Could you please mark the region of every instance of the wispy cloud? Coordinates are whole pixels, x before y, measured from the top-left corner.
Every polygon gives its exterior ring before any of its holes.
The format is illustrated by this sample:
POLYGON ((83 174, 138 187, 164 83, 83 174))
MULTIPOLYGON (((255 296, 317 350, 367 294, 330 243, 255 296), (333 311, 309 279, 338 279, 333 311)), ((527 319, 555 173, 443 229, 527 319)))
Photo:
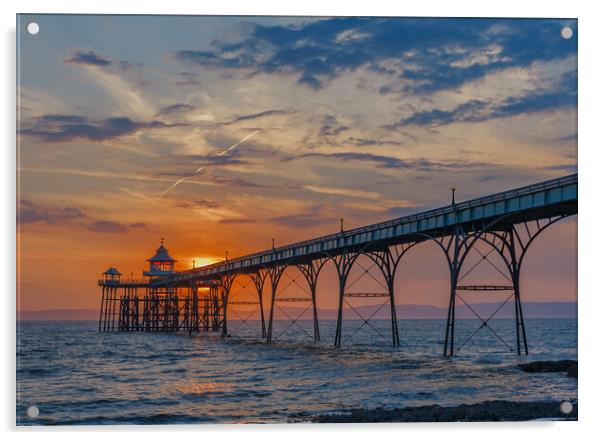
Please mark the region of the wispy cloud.
POLYGON ((59 224, 70 221, 84 219, 86 215, 81 208, 69 206, 43 206, 25 199, 20 200, 18 215, 18 220, 20 224, 36 223, 55 224, 59 224))
MULTIPOLYGON (((220 157, 225 155, 241 144, 246 141, 259 132, 259 130, 255 130, 227 148, 214 156, 220 157)), ((195 171, 187 176, 177 180, 169 187, 163 191, 163 194, 166 194, 173 189, 183 182, 204 170, 207 167, 204 165, 195 170, 195 171)))
POLYGON ((235 124, 241 122, 259 119, 269 116, 282 115, 287 115, 292 113, 290 111, 282 110, 268 110, 257 113, 242 115, 238 116, 231 120, 226 122, 222 123, 222 125, 228 125, 235 124))
POLYGON ((421 171, 452 170, 458 170, 485 167, 489 168, 494 167, 494 165, 482 162, 444 161, 434 161, 423 158, 406 160, 390 156, 378 155, 369 153, 347 152, 339 153, 308 153, 283 159, 285 161, 297 160, 307 158, 317 158, 330 159, 342 161, 354 161, 359 163, 364 162, 372 163, 381 168, 398 169, 413 169, 421 171))
POLYGON ((139 222, 128 224, 110 220, 97 220, 93 221, 86 225, 86 228, 90 230, 95 232, 108 233, 125 233, 133 229, 136 230, 143 230, 148 229, 148 225, 143 222, 139 222))
POLYGON ((99 55, 92 50, 88 51, 76 50, 72 52, 72 53, 69 59, 66 60, 67 63, 74 64, 84 65, 101 66, 109 66, 113 62, 99 55))
POLYGON ((293 228, 309 228, 326 224, 338 225, 338 218, 321 214, 319 208, 314 208, 306 212, 294 213, 294 214, 278 216, 269 219, 269 222, 293 228))
POLYGON ((338 188, 328 187, 313 185, 304 185, 303 188, 309 191, 317 193, 326 194, 338 195, 343 196, 361 198, 366 198, 370 199, 379 198, 379 193, 362 190, 347 188, 338 188))
POLYGON ((185 115, 186 114, 197 109, 197 107, 193 105, 189 104, 174 104, 162 108, 153 116, 158 117, 163 117, 167 116, 169 117, 185 115))
POLYGON ((90 79, 103 88, 106 93, 111 96, 114 106, 113 111, 132 117, 147 119, 154 113, 153 107, 142 94, 142 89, 148 84, 140 72, 141 64, 127 61, 115 60, 92 51, 73 50, 69 58, 64 62, 80 69, 87 74, 90 79))
MULTIPOLYGON (((575 86, 569 86, 565 88, 552 90, 537 90, 522 96, 510 96, 499 102, 476 100, 470 100, 459 105, 450 110, 433 109, 426 111, 419 111, 406 118, 402 118, 398 123, 384 126, 387 128, 394 128, 413 125, 418 126, 441 126, 458 122, 469 123, 476 123, 494 119, 547 111, 554 111, 569 107, 576 108, 577 98, 575 86)), ((570 76, 575 75, 571 72, 570 76)))
POLYGON ((219 220, 220 225, 221 224, 249 224, 257 222, 255 221, 257 220, 246 218, 227 218, 219 220))
POLYGON ((199 75, 194 72, 183 72, 179 73, 175 82, 175 86, 200 86, 201 82, 199 78, 199 75))
POLYGON ((81 139, 97 142, 109 140, 136 133, 145 129, 157 129, 183 126, 185 124, 167 124, 163 122, 154 120, 146 122, 134 121, 127 117, 112 117, 100 120, 92 120, 83 116, 54 114, 56 115, 44 115, 25 122, 29 127, 20 130, 20 134, 34 137, 42 141, 51 143, 58 142, 66 142, 81 139))
POLYGON ((67 206, 45 205, 37 203, 25 199, 20 201, 17 217, 19 224, 23 225, 34 224, 40 224, 62 226, 78 226, 95 232, 114 233, 125 233, 132 230, 148 229, 148 225, 144 222, 124 223, 119 221, 103 219, 95 219, 90 216, 84 208, 75 206, 67 206))

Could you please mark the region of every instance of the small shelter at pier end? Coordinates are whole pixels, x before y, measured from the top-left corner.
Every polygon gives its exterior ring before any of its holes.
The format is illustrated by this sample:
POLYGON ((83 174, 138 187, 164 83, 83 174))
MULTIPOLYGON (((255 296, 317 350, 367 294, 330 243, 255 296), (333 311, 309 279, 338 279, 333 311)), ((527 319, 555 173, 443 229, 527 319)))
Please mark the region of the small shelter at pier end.
POLYGON ((150 263, 149 270, 143 272, 143 276, 148 276, 151 280, 156 277, 162 277, 174 273, 176 260, 168 254, 168 250, 164 246, 164 240, 161 238, 161 244, 152 257, 147 260, 150 263))
POLYGON ((103 271, 102 277, 102 281, 106 284, 117 284, 120 282, 120 278, 122 274, 115 268, 111 267, 104 272, 103 271))

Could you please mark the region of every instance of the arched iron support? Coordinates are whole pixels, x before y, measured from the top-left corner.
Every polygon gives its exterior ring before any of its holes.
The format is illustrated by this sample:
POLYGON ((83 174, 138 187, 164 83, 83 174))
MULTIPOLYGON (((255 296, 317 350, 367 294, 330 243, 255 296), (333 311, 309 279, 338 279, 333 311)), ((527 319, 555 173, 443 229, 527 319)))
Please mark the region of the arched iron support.
MULTIPOLYGON (((496 227, 512 216, 506 215, 484 224, 477 228, 473 222, 472 226, 473 233, 467 233, 462 225, 455 225, 451 234, 442 234, 436 237, 425 233, 417 233, 417 235, 422 236, 437 243, 447 259, 450 272, 450 300, 448 309, 444 347, 444 356, 454 356, 455 311, 457 292, 457 285, 462 267, 471 249, 486 233, 495 233, 496 227), (448 239, 446 246, 443 242, 448 239)), ((529 240, 523 243, 522 239, 517 234, 515 224, 511 226, 511 240, 518 239, 522 250, 521 256, 515 259, 513 272, 515 273, 513 283, 518 292, 518 276, 525 252, 533 241, 551 222, 549 222, 533 234, 529 233, 529 240)), ((520 293, 517 293, 515 301, 516 312, 520 322, 517 326, 521 327, 521 335, 523 339, 526 355, 528 350, 526 343, 526 332, 522 323, 522 306, 520 302, 520 293)), ((509 242, 504 246, 515 248, 513 242, 509 242)), ((555 221, 566 216, 560 215, 555 221)))
POLYGON ((393 346, 399 346, 400 344, 395 301, 394 281, 397 269, 401 260, 405 254, 419 242, 410 242, 389 246, 383 250, 368 251, 364 253, 378 266, 385 280, 389 296, 391 321, 392 343, 393 346))
POLYGON ((266 330, 264 311, 263 298, 263 291, 265 284, 266 279, 268 274, 267 271, 263 269, 260 269, 256 272, 248 274, 252 280, 257 292, 260 312, 262 338, 266 338, 267 335, 266 330))
POLYGON ((330 256, 330 258, 335 265, 338 277, 339 285, 339 296, 336 329, 334 347, 341 347, 342 329, 342 317, 345 289, 349 274, 354 263, 361 254, 361 252, 356 252, 352 251, 347 247, 341 254, 330 256))
POLYGON ((442 251, 447 261, 450 275, 450 297, 446 322, 446 328, 444 344, 444 356, 448 356, 448 343, 450 348, 450 357, 453 353, 453 349, 455 326, 456 289, 457 285, 459 268, 458 256, 461 249, 460 234, 464 231, 455 226, 453 234, 449 235, 434 236, 424 233, 417 233, 416 235, 423 237, 437 244, 442 251))
POLYGON ((273 323, 276 294, 279 282, 285 269, 287 268, 288 262, 283 264, 278 264, 270 266, 265 266, 264 268, 270 281, 271 289, 271 299, 270 310, 266 340, 267 343, 271 343, 272 339, 273 323))
POLYGON ((221 298, 222 315, 221 326, 221 337, 228 337, 227 314, 227 308, 230 291, 236 275, 235 273, 227 272, 220 276, 218 284, 219 294, 221 298))
POLYGON ((317 283, 319 275, 326 262, 329 260, 325 257, 323 258, 319 258, 303 264, 298 264, 297 267, 304 276, 309 286, 312 300, 313 320, 313 334, 315 342, 320 340, 319 322, 317 308, 316 295, 317 283))
POLYGON ((266 332, 263 303, 263 290, 267 273, 262 267, 253 272, 231 272, 232 279, 228 295, 228 302, 224 307, 231 305, 231 300, 233 295, 247 288, 248 283, 251 282, 255 288, 258 299, 257 308, 251 312, 248 316, 241 316, 232 309, 230 311, 239 319, 241 324, 237 328, 246 324, 255 310, 259 309, 261 325, 261 337, 266 338, 266 332), (249 282, 241 287, 243 288, 238 291, 234 290, 234 282, 244 276, 249 276, 249 282))
POLYGON ((507 228, 497 231, 487 231, 478 238, 486 243, 493 249, 494 249, 504 262, 512 281, 513 289, 515 316, 516 344, 517 354, 521 354, 523 348, 525 355, 529 355, 527 338, 522 307, 520 284, 521 269, 527 252, 534 240, 545 230, 550 226, 567 217, 566 213, 546 218, 547 222, 543 224, 541 220, 534 220, 530 222, 521 222, 527 232, 527 237, 522 237, 517 227, 518 223, 507 228), (536 229, 532 232, 529 228, 528 223, 535 223, 536 229), (497 240, 499 240, 501 247, 498 245, 497 240))

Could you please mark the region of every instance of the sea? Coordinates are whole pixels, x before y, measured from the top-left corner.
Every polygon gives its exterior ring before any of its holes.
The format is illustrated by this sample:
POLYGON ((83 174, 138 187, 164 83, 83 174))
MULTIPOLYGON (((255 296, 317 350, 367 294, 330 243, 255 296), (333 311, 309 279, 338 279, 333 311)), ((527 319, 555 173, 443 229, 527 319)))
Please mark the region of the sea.
POLYGON ((577 321, 573 319, 526 319, 529 355, 517 355, 514 320, 494 319, 482 328, 479 320, 461 319, 456 322, 456 349, 462 346, 453 358, 442 357, 445 324, 443 320, 399 320, 400 347, 391 347, 391 323, 386 320, 369 321, 349 320, 344 322, 341 348, 333 347, 335 321, 320 321, 320 342, 313 341, 313 323, 309 321, 275 321, 271 345, 263 342, 258 321, 233 321, 229 322, 231 337, 223 338, 213 333, 98 333, 98 323, 90 321, 17 321, 16 421, 18 425, 252 423, 283 423, 356 408, 400 408, 435 404, 450 406, 493 400, 531 401, 562 400, 576 402, 578 382, 562 373, 524 373, 516 366, 520 363, 541 360, 577 359, 577 321))

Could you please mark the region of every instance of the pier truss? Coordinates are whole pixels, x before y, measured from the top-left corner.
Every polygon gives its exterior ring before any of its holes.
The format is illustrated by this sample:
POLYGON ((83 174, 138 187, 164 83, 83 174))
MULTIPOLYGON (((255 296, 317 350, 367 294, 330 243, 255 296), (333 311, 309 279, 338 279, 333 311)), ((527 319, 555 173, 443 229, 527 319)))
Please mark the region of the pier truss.
POLYGON ((402 345, 395 304, 395 279, 399 266, 410 256, 413 248, 427 242, 434 243, 445 259, 449 272, 449 300, 442 341, 443 355, 448 356, 466 350, 479 332, 485 332, 502 346, 519 354, 528 354, 527 332, 521 301, 520 279, 525 257, 534 240, 555 223, 577 213, 577 174, 463 202, 392 220, 268 250, 203 267, 172 273, 145 281, 123 281, 117 276, 108 276, 99 281, 102 291, 99 331, 213 331, 225 336, 238 333, 255 336, 270 343, 286 338, 291 331, 306 335, 308 340, 321 341, 317 301, 317 283, 324 268, 330 264, 338 278, 337 305, 334 345, 338 347, 351 341, 358 331, 372 331, 382 340, 394 346, 402 345), (507 305, 512 306, 514 342, 504 339, 492 325, 494 317, 507 305), (468 334, 458 335, 456 321, 456 307, 459 303, 467 307, 478 323, 468 334), (390 321, 390 333, 386 335, 370 323, 374 317, 386 310, 390 321), (498 304, 492 312, 485 314, 474 305, 494 298, 498 304), (487 266, 496 279, 475 279, 476 268, 487 266), (368 314, 357 306, 359 300, 372 302, 377 309, 368 314), (357 325, 344 331, 344 323, 352 318, 357 325), (312 328, 299 324, 303 320, 312 322, 312 328))

